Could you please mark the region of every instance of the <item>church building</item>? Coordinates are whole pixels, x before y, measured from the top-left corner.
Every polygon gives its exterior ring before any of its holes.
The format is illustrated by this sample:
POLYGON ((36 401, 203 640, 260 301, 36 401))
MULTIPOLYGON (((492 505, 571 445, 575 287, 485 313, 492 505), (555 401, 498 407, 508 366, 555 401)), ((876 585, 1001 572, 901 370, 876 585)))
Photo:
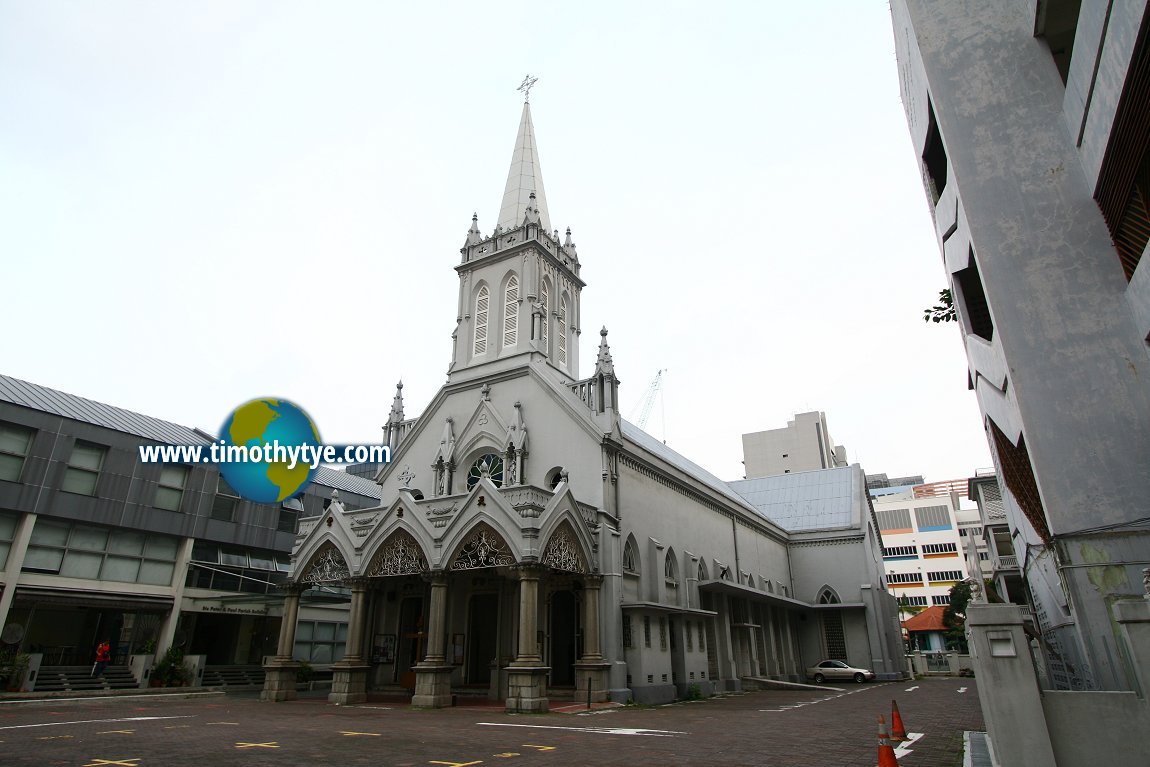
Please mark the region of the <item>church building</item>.
POLYGON ((352 591, 344 657, 333 665, 332 702, 362 702, 369 691, 413 691, 413 705, 441 708, 463 693, 505 701, 508 712, 547 711, 550 697, 654 703, 745 688, 769 679, 802 681, 805 667, 831 657, 872 669, 883 679, 901 679, 905 667, 894 599, 885 592, 880 537, 858 465, 786 475, 748 498, 619 416, 619 386, 606 329, 600 331, 591 375, 580 375, 581 263, 571 236, 551 227, 529 104, 525 102, 497 225, 485 236, 474 216, 458 261, 458 307, 448 379, 418 418, 406 418, 400 383, 384 433, 393 457, 375 476, 383 502, 376 508, 348 510, 337 499, 320 515, 299 521, 277 653, 267 666, 264 700, 289 700, 295 692, 295 613, 303 590, 340 583, 352 591))

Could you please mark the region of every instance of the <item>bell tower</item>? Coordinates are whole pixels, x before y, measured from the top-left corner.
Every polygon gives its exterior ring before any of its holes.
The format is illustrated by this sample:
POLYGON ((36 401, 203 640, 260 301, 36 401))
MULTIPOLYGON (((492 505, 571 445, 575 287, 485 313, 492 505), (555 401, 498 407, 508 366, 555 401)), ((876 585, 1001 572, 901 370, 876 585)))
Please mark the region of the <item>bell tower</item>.
MULTIPOLYGON (((563 240, 557 229, 551 231, 530 106, 525 99, 497 223, 491 235, 483 235, 474 214, 456 269, 460 279, 457 322, 453 338, 453 359, 448 372, 451 383, 537 360, 545 362, 565 383, 578 377, 578 340, 580 333, 580 292, 585 283, 579 278, 580 265, 569 227, 563 240)), ((525 80, 521 89, 528 91, 533 80, 525 80)))

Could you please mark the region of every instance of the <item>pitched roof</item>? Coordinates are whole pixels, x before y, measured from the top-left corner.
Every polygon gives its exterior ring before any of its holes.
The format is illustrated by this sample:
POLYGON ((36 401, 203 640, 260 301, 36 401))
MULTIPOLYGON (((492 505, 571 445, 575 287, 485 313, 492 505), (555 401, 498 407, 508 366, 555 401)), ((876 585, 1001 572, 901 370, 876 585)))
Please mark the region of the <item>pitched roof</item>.
POLYGON ((524 103, 521 119, 501 206, 498 223, 504 230, 516 228, 523 224, 525 214, 532 192, 536 195, 535 206, 538 210, 540 224, 543 231, 551 234, 551 227, 529 103, 524 103))
POLYGON ((856 501, 860 496, 861 471, 856 467, 839 467, 729 482, 729 486, 754 506, 759 513, 789 531, 798 532, 844 528, 859 524, 856 514, 856 501))
POLYGON ((102 403, 4 375, 0 375, 0 400, 39 411, 99 426, 167 444, 201 444, 210 441, 194 430, 184 426, 102 403))
POLYGON ((902 626, 909 632, 924 631, 945 631, 950 630, 943 621, 945 607, 941 605, 935 605, 902 622, 902 626))

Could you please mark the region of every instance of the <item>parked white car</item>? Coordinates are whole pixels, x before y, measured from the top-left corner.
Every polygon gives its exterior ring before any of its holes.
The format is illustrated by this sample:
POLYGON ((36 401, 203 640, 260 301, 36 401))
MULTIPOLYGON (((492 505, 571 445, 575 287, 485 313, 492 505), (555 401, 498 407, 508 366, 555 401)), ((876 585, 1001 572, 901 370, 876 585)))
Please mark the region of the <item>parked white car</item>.
POLYGON ((852 667, 839 660, 824 660, 814 666, 806 668, 806 677, 820 684, 828 679, 845 680, 852 680, 858 683, 874 680, 876 675, 872 670, 852 667))

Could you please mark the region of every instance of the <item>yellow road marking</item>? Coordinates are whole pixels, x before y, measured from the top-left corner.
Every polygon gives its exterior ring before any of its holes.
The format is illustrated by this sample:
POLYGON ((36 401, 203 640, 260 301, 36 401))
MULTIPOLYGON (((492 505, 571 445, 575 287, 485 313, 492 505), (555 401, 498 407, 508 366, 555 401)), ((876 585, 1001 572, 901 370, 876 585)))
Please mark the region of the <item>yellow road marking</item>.
POLYGON ((521 755, 517 752, 503 752, 505 753, 493 754, 493 756, 503 758, 515 757, 521 755))
POLYGON ((60 739, 70 739, 74 736, 68 735, 63 735, 61 736, 46 736, 37 738, 41 740, 60 739))
POLYGON ((378 737, 382 734, 376 733, 359 732, 349 731, 339 731, 342 735, 347 736, 367 736, 378 737))
POLYGON ((243 742, 238 742, 234 745, 237 749, 252 748, 279 748, 278 742, 255 743, 243 742))
POLYGON ((102 731, 96 734, 132 734, 136 731, 132 730, 114 730, 112 731, 102 731))
POLYGON ((129 758, 121 760, 113 760, 95 759, 90 763, 83 766, 86 767, 107 767, 113 765, 120 767, 137 767, 136 763, 140 761, 140 758, 129 758))
POLYGON ((522 747, 528 747, 537 749, 543 751, 555 750, 558 747, 545 746, 530 744, 521 744, 522 747))
POLYGON ((176 725, 174 726, 166 726, 162 729, 170 729, 187 728, 190 726, 188 725, 176 725))
POLYGON ((464 763, 460 763, 444 761, 430 761, 429 764, 445 765, 447 767, 469 767, 472 765, 482 764, 481 760, 475 761, 464 763))
POLYGON ((239 723, 235 722, 209 722, 205 725, 221 725, 238 726, 239 723))

